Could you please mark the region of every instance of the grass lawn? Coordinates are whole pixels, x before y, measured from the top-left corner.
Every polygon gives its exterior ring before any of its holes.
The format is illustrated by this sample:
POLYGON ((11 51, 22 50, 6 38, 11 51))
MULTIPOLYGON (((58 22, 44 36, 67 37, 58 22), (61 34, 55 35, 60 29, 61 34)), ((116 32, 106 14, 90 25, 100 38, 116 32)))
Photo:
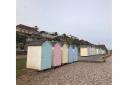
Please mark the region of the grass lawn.
POLYGON ((22 58, 24 59, 16 59, 16 77, 17 77, 23 74, 26 69, 26 58, 22 58))

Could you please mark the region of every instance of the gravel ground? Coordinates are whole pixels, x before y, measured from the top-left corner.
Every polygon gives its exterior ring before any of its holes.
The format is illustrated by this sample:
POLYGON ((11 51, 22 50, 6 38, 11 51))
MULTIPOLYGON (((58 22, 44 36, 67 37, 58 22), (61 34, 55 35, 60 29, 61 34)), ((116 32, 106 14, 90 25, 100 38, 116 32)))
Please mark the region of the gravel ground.
POLYGON ((17 78, 17 85, 111 85, 112 83, 112 59, 113 58, 109 57, 107 58, 105 63, 93 63, 81 62, 77 62, 70 64, 65 65, 55 69, 51 69, 46 71, 38 72, 34 70, 26 70, 25 74, 17 78))

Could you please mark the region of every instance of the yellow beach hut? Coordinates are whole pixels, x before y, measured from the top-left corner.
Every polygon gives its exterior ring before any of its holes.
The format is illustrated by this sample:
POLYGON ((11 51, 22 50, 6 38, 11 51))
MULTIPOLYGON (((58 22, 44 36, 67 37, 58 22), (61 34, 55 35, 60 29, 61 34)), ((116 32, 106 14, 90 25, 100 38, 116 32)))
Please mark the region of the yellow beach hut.
POLYGON ((88 52, 89 48, 85 45, 81 45, 80 50, 80 56, 88 56, 88 54, 89 50, 88 52))
POLYGON ((68 45, 67 44, 63 44, 62 49, 62 62, 61 63, 63 64, 68 63, 68 45))

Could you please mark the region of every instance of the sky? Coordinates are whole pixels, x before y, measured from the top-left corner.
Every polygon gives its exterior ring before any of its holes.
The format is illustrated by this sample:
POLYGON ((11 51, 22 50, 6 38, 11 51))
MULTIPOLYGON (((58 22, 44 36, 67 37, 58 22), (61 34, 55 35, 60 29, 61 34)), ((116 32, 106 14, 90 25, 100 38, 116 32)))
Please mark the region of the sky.
POLYGON ((83 39, 88 41, 94 44, 105 44, 108 49, 112 49, 112 1, 110 0, 17 0, 16 5, 17 5, 16 10, 16 24, 22 24, 30 26, 38 26, 40 30, 42 30, 50 32, 59 32, 57 33, 62 34, 64 33, 73 35, 79 38, 79 39, 83 39))

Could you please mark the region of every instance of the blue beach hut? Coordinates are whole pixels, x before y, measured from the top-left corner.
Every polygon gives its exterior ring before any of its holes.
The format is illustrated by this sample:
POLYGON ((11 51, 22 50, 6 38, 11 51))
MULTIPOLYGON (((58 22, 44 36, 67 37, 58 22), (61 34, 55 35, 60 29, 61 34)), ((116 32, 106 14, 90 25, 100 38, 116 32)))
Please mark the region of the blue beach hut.
POLYGON ((52 45, 49 41, 45 41, 42 45, 42 50, 41 54, 42 52, 41 61, 41 68, 42 70, 45 69, 51 68, 52 62, 52 45))
POLYGON ((68 54, 69 52, 69 59, 68 57, 69 63, 71 63, 73 62, 73 55, 74 57, 73 52, 73 48, 71 44, 69 47, 68 54))

